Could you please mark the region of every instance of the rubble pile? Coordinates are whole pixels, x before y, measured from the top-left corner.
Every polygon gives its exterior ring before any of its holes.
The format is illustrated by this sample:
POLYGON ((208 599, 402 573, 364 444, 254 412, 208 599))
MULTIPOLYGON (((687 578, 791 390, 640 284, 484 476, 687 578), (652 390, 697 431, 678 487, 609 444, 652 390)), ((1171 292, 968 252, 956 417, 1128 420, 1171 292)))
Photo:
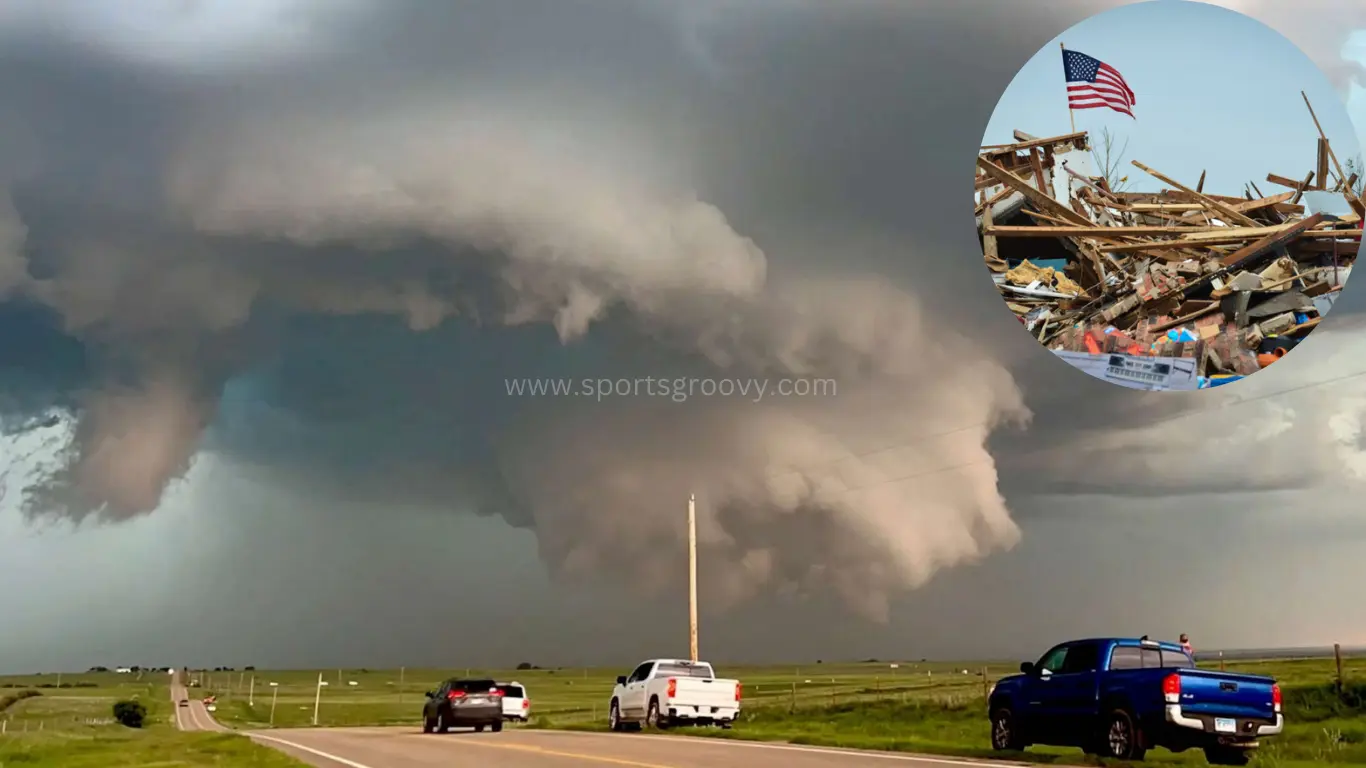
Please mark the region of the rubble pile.
MULTIPOLYGON (((1242 198, 1204 193, 1204 175, 1190 187, 1136 160, 1131 165, 1167 187, 1154 193, 1115 191, 1104 175, 1093 175, 1090 139, 1086 132, 1039 139, 1016 131, 1017 143, 983 147, 977 161, 976 212, 985 261, 1010 309, 1042 344, 1058 353, 1188 360, 1200 387, 1216 385, 1254 372, 1280 358, 1321 321, 1349 276, 1361 243, 1364 210, 1356 173, 1344 172, 1320 127, 1317 168, 1298 179, 1269 174, 1266 182, 1286 190, 1267 195, 1249 181, 1242 198)), ((1130 378, 1143 384, 1143 365, 1110 363, 1135 372, 1130 378)))

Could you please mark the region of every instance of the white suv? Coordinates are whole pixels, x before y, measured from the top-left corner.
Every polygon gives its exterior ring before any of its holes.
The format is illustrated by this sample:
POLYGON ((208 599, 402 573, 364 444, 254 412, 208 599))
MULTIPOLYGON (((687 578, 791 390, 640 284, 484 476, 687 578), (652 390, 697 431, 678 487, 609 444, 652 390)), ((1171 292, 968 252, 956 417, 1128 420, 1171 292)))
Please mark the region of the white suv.
POLYGON ((502 692, 503 712, 504 719, 510 721, 529 722, 530 702, 524 686, 518 682, 513 681, 506 683, 497 683, 497 688, 502 692))

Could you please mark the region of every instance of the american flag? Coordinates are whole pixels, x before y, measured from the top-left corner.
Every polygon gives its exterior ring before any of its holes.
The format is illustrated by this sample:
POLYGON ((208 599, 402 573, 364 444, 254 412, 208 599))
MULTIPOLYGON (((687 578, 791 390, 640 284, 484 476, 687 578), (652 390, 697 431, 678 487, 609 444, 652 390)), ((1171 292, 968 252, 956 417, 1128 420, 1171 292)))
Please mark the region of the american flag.
POLYGON ((1099 60, 1085 54, 1070 50, 1063 49, 1063 58, 1070 109, 1107 108, 1134 117, 1132 109, 1136 103, 1136 97, 1119 71, 1099 60))

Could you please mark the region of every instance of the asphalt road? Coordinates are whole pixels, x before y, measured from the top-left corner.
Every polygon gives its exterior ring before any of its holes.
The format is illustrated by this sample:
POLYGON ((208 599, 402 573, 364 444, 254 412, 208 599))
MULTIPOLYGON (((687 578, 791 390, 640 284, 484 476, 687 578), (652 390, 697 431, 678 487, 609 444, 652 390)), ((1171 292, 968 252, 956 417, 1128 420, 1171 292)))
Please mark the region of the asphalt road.
MULTIPOLYGON (((1003 767, 1024 764, 999 761, 972 761, 883 752, 870 752, 665 735, 620 734, 509 729, 500 733, 457 731, 447 734, 424 734, 416 727, 284 729, 243 732, 258 743, 276 748, 318 768, 488 768, 558 768, 616 766, 628 768, 905 768, 1003 767)), ((200 701, 190 699, 187 707, 176 706, 176 726, 183 730, 230 731, 216 722, 200 701)), ((172 684, 172 699, 177 702, 187 694, 180 684, 172 684)))
POLYGON ((187 689, 182 684, 173 681, 170 686, 172 702, 175 706, 175 722, 178 729, 192 731, 228 732, 230 729, 216 722, 206 708, 202 701, 189 696, 187 689), (188 706, 184 707, 179 706, 180 699, 188 699, 188 706))

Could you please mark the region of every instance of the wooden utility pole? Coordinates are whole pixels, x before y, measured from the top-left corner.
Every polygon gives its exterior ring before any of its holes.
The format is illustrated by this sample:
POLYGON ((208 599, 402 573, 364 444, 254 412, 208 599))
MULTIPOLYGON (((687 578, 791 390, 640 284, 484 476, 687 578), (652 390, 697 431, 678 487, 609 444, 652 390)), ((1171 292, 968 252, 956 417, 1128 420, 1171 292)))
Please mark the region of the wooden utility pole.
POLYGON ((1340 697, 1344 690, 1343 664, 1340 644, 1334 643, 1334 654, 1336 670, 1336 686, 1337 692, 1340 697))
POLYGON ((690 657, 693 662, 699 661, 698 640, 697 584, 697 547, 695 494, 690 494, 688 506, 688 547, 689 569, 689 635, 690 657))

